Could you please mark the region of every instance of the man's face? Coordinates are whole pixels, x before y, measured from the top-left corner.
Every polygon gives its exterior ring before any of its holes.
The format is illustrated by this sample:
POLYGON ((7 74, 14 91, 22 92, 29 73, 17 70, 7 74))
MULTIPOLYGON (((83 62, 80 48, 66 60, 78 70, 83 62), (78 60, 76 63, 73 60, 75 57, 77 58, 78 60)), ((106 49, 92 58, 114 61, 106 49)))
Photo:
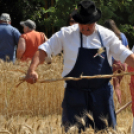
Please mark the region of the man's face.
POLYGON ((84 24, 79 24, 80 32, 85 35, 87 36, 92 34, 94 32, 95 28, 95 23, 91 23, 93 24, 89 24, 83 25, 84 24))

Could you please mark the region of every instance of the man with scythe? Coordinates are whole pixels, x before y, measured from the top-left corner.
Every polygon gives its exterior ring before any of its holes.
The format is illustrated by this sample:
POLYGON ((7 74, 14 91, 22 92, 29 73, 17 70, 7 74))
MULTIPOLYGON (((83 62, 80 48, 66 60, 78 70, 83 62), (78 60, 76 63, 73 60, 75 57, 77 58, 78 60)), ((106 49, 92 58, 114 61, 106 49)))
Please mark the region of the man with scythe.
MULTIPOLYGON (((122 45, 120 40, 116 36, 113 32, 101 26, 96 23, 101 17, 101 11, 95 6, 94 2, 88 0, 84 0, 78 3, 78 9, 71 14, 73 19, 79 24, 67 27, 63 27, 60 31, 56 33, 46 42, 39 47, 39 49, 34 56, 26 76, 26 81, 32 84, 36 82, 38 78, 38 74, 35 71, 38 65, 44 62, 45 57, 52 55, 50 54, 56 55, 63 50, 64 54, 63 59, 64 57, 64 66, 62 76, 65 77, 78 77, 82 74, 84 76, 102 75, 107 74, 112 74, 112 55, 116 59, 126 63, 133 67, 134 67, 134 56, 131 51, 127 49, 122 45)), ((62 104, 63 111, 62 116, 62 124, 67 130, 70 125, 74 125, 77 121, 75 117, 78 116, 83 117, 85 110, 91 112, 93 116, 94 122, 88 118, 85 118, 86 125, 79 124, 78 127, 84 129, 84 127, 89 127, 89 125, 97 129, 95 130, 100 130, 106 128, 105 122, 100 118, 101 116, 106 117, 108 123, 108 127, 112 127, 115 128, 116 124, 116 119, 114 107, 113 96, 113 90, 112 86, 109 81, 109 77, 104 79, 84 79, 77 81, 69 80, 71 81, 66 81, 65 91, 64 98, 62 104)))

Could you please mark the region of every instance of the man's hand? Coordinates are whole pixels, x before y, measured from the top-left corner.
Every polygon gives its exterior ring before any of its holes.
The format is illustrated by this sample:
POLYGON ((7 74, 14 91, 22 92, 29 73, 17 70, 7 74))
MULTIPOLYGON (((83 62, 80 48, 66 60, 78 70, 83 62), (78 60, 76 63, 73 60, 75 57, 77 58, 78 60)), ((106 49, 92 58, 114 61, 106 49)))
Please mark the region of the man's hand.
POLYGON ((36 71, 28 71, 26 75, 25 79, 28 83, 32 84, 36 83, 38 79, 38 75, 36 71))

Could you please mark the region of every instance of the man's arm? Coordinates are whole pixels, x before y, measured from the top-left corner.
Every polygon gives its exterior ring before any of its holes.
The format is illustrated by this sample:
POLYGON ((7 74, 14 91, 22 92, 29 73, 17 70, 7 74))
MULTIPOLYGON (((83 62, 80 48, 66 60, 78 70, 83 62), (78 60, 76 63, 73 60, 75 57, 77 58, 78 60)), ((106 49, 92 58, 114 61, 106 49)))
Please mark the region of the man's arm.
POLYGON ((120 61, 122 62, 120 63, 124 63, 127 57, 132 54, 132 51, 131 51, 123 45, 121 41, 119 40, 117 36, 114 36, 116 35, 112 33, 108 33, 111 35, 107 35, 106 42, 105 40, 106 46, 109 48, 106 50, 109 50, 109 54, 112 55, 115 60, 120 61))
POLYGON ((17 45, 19 41, 19 39, 21 35, 19 31, 17 30, 19 29, 14 28, 13 30, 13 34, 15 45, 17 45))
POLYGON ((52 53, 54 55, 56 55, 61 52, 62 48, 63 48, 62 37, 63 37, 61 32, 58 32, 52 36, 50 40, 49 38, 49 40, 38 47, 39 50, 36 52, 33 58, 30 66, 27 72, 26 78, 25 79, 27 82, 32 84, 36 82, 38 78, 38 74, 35 72, 37 71, 35 71, 39 64, 42 64, 45 60, 45 58, 47 58, 51 57, 52 53))
POLYGON ((21 59, 26 49, 25 39, 21 37, 19 40, 17 51, 17 58, 20 59, 21 59))
POLYGON ((125 63, 134 68, 134 54, 129 55, 126 59, 125 62, 125 63))
POLYGON ((29 83, 33 84, 33 83, 37 82, 38 78, 38 74, 36 72, 36 68, 37 68, 39 64, 43 64, 45 60, 45 59, 47 56, 46 52, 42 50, 38 50, 33 57, 31 64, 27 72, 27 74, 25 80, 29 83))

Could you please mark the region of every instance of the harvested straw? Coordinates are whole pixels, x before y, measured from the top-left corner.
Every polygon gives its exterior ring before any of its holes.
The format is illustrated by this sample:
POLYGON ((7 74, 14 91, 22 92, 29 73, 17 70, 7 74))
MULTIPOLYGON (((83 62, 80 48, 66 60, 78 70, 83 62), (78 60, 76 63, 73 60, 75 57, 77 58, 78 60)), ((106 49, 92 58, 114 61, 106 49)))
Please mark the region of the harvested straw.
MULTIPOLYGON (((134 72, 121 72, 123 73, 116 74, 106 75, 102 75, 88 76, 82 76, 82 75, 78 78, 72 77, 68 77, 57 79, 50 79, 42 80, 38 80, 38 83, 49 83, 53 82, 66 81, 72 80, 76 81, 84 79, 94 79, 103 78, 101 79, 106 78, 108 78, 120 76, 129 75, 134 75, 134 72)), ((19 78, 20 81, 25 81, 25 76, 22 76, 20 77, 19 78)))
POLYGON ((118 114, 123 110, 129 106, 132 102, 131 100, 130 102, 129 102, 122 107, 118 110, 117 109, 116 114, 118 114))

